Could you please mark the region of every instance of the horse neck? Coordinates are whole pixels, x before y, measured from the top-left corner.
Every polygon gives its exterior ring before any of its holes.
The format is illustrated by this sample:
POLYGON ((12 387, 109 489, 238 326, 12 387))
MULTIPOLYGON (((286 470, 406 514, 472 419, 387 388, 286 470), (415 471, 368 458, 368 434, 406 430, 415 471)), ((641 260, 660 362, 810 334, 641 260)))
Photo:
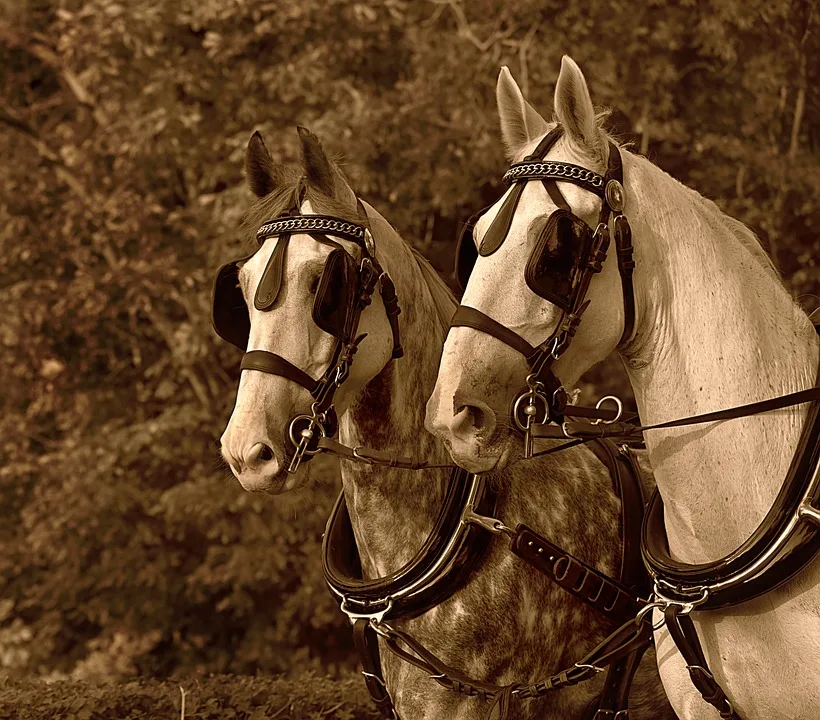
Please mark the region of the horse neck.
MULTIPOLYGON (((626 363, 643 422, 648 424, 731 407, 812 387, 817 372, 818 342, 810 322, 788 294, 751 234, 708 202, 644 160, 630 157, 627 173, 630 190, 629 220, 635 237, 637 306, 641 314, 637 336, 626 363)), ((786 475, 808 408, 801 408, 720 423, 647 433, 647 445, 666 508, 666 522, 671 551, 690 563, 711 560, 729 553, 750 535, 772 503, 786 475)))
MULTIPOLYGON (((340 423, 340 438, 346 444, 367 446, 395 455, 408 456, 434 463, 450 463, 445 447, 424 429, 425 404, 435 383, 439 359, 447 327, 418 264, 408 247, 396 236, 396 247, 389 247, 382 262, 395 284, 401 308, 401 336, 405 356, 389 363, 368 385, 340 423)), ((446 487, 449 470, 412 471, 350 463, 342 463, 342 482, 365 572, 369 576, 387 574, 411 559, 431 530, 446 487)))

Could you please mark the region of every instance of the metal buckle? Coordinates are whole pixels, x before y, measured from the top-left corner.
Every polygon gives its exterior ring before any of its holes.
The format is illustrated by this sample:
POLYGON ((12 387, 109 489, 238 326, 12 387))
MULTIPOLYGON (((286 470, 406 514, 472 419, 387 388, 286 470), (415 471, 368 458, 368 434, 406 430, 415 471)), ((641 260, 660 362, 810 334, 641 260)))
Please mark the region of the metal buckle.
MULTIPOLYGON (((653 593, 657 600, 665 609, 672 606, 677 606, 681 608, 680 613, 684 615, 689 614, 699 606, 706 602, 710 594, 709 588, 705 586, 700 586, 691 590, 700 592, 699 596, 695 597, 690 600, 684 601, 666 597, 660 590, 659 584, 664 582, 659 578, 654 581, 653 593)), ((673 590, 680 591, 666 583, 665 584, 673 590)))
POLYGON ((364 619, 369 621, 374 630, 378 631, 376 626, 382 626, 384 618, 390 611, 393 605, 393 598, 388 596, 386 599, 386 605, 383 609, 376 612, 364 613, 355 612, 347 607, 347 597, 343 596, 340 605, 340 609, 348 618, 353 625, 355 621, 364 619))
POLYGON ((554 360, 558 360, 566 349, 565 343, 567 339, 567 332, 562 332, 554 339, 552 347, 549 354, 554 360))
POLYGON ((590 664, 586 664, 577 662, 573 665, 577 668, 582 669, 591 669, 597 674, 605 672, 605 668, 603 668, 590 664))

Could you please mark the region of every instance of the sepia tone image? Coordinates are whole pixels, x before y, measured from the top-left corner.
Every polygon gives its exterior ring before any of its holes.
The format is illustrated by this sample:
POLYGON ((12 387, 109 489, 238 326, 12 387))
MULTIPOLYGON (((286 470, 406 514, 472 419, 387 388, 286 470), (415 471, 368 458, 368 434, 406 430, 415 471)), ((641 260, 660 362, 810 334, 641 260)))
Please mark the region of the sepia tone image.
POLYGON ((0 720, 721 720, 816 720, 820 714, 820 107, 820 4, 815 0, 569 0, 1 0, 0 22, 0 720))

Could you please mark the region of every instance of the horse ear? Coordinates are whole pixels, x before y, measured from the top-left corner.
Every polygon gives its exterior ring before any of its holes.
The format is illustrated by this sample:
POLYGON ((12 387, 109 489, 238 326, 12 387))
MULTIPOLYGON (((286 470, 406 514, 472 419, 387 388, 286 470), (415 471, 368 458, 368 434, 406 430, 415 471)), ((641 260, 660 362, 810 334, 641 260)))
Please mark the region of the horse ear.
POLYGON ((565 55, 562 59, 561 68, 555 90, 555 113, 569 140, 575 144, 583 151, 594 158, 605 158, 605 139, 598 126, 597 120, 587 83, 579 67, 570 57, 565 55))
POLYGON ((283 180, 282 168, 274 162, 268 150, 260 133, 256 130, 251 137, 247 149, 245 166, 247 179, 252 192, 260 198, 270 194, 283 180))
POLYGON ((496 95, 502 138, 506 151, 506 155, 509 162, 513 160, 522 147, 534 139, 543 135, 548 131, 549 126, 545 119, 525 100, 519 87, 513 78, 508 68, 503 66, 499 75, 496 90, 496 95))
POLYGON ((297 130, 301 144, 303 165, 308 183, 327 196, 356 207, 356 196, 340 169, 328 158, 319 140, 311 131, 299 125, 297 130))

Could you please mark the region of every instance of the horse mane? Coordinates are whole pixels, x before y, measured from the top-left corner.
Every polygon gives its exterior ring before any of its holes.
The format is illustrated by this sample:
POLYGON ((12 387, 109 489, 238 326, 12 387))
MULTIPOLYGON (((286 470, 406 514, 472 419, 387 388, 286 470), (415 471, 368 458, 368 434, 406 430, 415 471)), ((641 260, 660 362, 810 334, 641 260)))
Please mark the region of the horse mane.
POLYGON ((631 160, 652 180, 654 203, 645 203, 644 212, 662 215, 666 212, 664 202, 677 204, 673 199, 683 194, 690 202, 703 221, 716 230, 725 232, 738 241, 763 269, 771 273, 774 279, 782 284, 782 278, 773 261, 754 232, 742 222, 724 213, 715 202, 675 179, 645 157, 630 153, 631 160), (661 198, 660 204, 656 201, 661 198))
POLYGON ((457 302, 455 296, 426 258, 413 245, 408 245, 420 270, 425 283, 430 292, 437 314, 445 327, 448 327, 453 315, 457 302))

